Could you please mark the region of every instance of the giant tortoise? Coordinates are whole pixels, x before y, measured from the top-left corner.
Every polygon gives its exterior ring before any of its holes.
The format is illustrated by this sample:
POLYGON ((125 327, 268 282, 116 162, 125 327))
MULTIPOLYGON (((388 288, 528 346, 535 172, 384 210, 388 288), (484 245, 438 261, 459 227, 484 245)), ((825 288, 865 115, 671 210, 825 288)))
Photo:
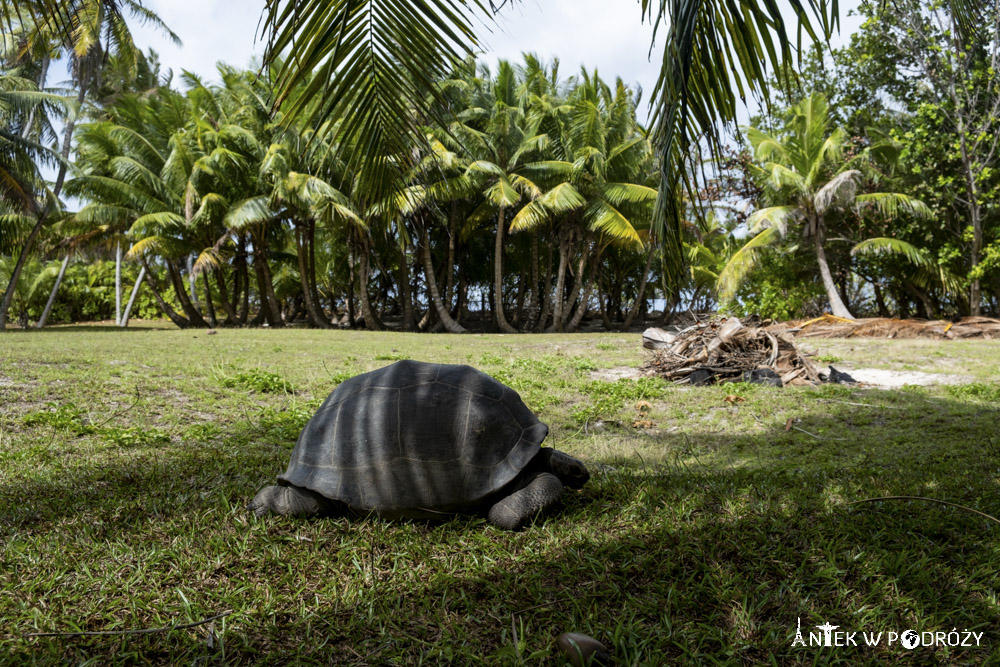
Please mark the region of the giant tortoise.
POLYGON ((291 516, 319 516, 372 513, 395 518, 439 518, 458 513, 484 513, 492 524, 508 530, 518 530, 541 511, 557 503, 566 486, 579 489, 590 479, 584 463, 562 452, 540 446, 549 429, 527 408, 515 391, 482 372, 465 365, 434 364, 407 360, 346 380, 334 390, 303 429, 294 448, 287 471, 255 496, 248 509, 260 517, 270 512, 291 516))

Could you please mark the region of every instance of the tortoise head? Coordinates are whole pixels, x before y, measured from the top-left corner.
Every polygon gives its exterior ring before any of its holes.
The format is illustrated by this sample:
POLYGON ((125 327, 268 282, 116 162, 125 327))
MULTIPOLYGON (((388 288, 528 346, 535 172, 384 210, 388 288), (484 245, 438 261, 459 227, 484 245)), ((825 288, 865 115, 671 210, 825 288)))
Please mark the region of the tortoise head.
POLYGON ((581 489, 590 478, 590 474, 583 462, 576 458, 557 450, 543 447, 541 455, 543 459, 543 467, 557 476, 564 485, 574 489, 581 489))

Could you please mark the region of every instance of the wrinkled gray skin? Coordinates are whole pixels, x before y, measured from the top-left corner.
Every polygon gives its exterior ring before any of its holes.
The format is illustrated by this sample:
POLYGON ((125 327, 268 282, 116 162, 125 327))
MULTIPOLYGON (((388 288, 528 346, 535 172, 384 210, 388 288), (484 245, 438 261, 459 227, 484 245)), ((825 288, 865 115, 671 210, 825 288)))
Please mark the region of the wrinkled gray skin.
POLYGON ((441 518, 460 513, 482 513, 497 527, 515 531, 558 502, 565 488, 581 488, 590 477, 584 463, 559 451, 539 447, 548 430, 509 387, 471 367, 404 361, 350 379, 336 388, 301 432, 287 471, 278 477, 278 484, 261 490, 247 508, 257 516, 272 513, 300 517, 378 514, 390 518, 441 518))
MULTIPOLYGON (((503 489, 475 507, 468 508, 471 513, 484 512, 492 525, 507 530, 520 530, 536 516, 558 503, 566 486, 579 490, 589 479, 589 473, 582 462, 562 452, 549 448, 542 448, 521 474, 503 489)), ((355 515, 367 513, 303 487, 282 483, 263 488, 247 507, 258 518, 270 513, 301 518, 355 515)), ((389 517, 433 518, 434 512, 421 512, 416 508, 413 512, 402 511, 374 512, 389 517)))

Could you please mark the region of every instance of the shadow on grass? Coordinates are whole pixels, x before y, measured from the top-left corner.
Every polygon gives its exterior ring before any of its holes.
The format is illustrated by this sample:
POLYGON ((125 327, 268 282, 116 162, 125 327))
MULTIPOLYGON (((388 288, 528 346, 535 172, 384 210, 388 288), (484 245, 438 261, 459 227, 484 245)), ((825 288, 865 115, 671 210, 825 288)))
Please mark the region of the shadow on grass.
MULTIPOLYGON (((994 600, 1000 526, 967 512, 924 502, 888 502, 849 506, 854 499, 892 495, 932 496, 998 515, 998 408, 905 392, 867 392, 862 406, 845 410, 833 393, 804 398, 798 431, 777 423, 763 435, 725 436, 691 430, 642 437, 622 432, 623 447, 651 441, 666 453, 658 465, 634 457, 602 463, 587 489, 568 496, 563 511, 518 534, 503 533, 474 520, 458 520, 437 525, 331 520, 298 523, 276 519, 227 527, 247 541, 251 562, 231 562, 227 586, 199 588, 207 608, 235 607, 223 654, 206 646, 204 631, 115 639, 8 641, 11 656, 25 658, 39 650, 56 660, 213 661, 240 664, 299 662, 325 664, 520 663, 555 660, 551 641, 562 631, 586 632, 612 646, 621 664, 781 664, 986 663, 998 648, 1000 612, 994 600), (985 631, 980 647, 937 647, 863 646, 860 632, 944 631, 985 631), (857 647, 791 646, 799 618, 805 635, 824 622, 857 634, 857 647), (297 542, 300 529, 315 537, 297 542)), ((44 461, 61 473, 0 480, 0 528, 7 541, 57 532, 64 521, 86 516, 87 540, 113 540, 157 532, 155 521, 237 521, 231 513, 286 464, 289 448, 251 438, 244 442, 188 443, 112 457, 101 465, 44 461)), ((0 601, 0 616, 19 634, 28 619, 0 601)), ((206 538, 205 558, 211 560, 220 542, 206 538)))

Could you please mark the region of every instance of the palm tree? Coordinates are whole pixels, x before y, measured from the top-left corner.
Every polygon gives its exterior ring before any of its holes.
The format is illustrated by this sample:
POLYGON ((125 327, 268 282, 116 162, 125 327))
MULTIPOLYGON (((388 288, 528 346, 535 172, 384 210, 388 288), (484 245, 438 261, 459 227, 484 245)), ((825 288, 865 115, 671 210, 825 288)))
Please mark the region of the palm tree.
MULTIPOLYGON (((123 10, 142 21, 160 29, 179 45, 181 40, 156 15, 137 0, 72 0, 65 2, 33 1, 13 3, 0 2, 0 23, 17 47, 9 56, 15 62, 40 58, 38 89, 44 90, 49 61, 62 50, 70 57, 72 75, 77 91, 75 107, 66 116, 58 171, 52 191, 53 198, 58 200, 66 178, 74 130, 89 92, 97 87, 108 55, 114 56, 116 63, 127 75, 134 76, 142 55, 135 45, 123 10)), ((26 257, 47 218, 39 215, 36 224, 37 230, 28 236, 21 254, 26 257)), ((24 129, 26 135, 37 123, 37 114, 33 114, 24 129)), ((0 330, 5 324, 5 309, 0 309, 0 330)), ((16 284, 20 272, 15 270, 11 281, 16 284)), ((51 296, 60 285, 57 279, 51 296)))
POLYGON ((31 81, 6 74, 0 74, 0 209, 4 214, 5 221, 0 224, 0 250, 13 252, 20 245, 18 259, 10 271, 0 310, 0 330, 5 328, 7 315, 23 268, 33 245, 53 207, 49 192, 39 172, 39 165, 58 162, 58 156, 29 137, 27 130, 40 104, 62 104, 62 98, 38 91, 31 81))
POLYGON ((755 211, 747 221, 753 237, 729 259, 718 280, 720 296, 727 298, 733 295, 741 280, 752 267, 760 249, 785 237, 791 225, 801 224, 803 237, 812 238, 818 269, 833 314, 838 317, 853 319, 838 290, 828 263, 825 247, 828 219, 848 206, 872 206, 890 219, 902 212, 925 216, 931 215, 929 209, 920 201, 903 194, 881 192, 856 194, 864 175, 854 162, 840 164, 847 132, 840 128, 831 131, 827 100, 818 92, 803 100, 792 109, 792 119, 784 135, 775 136, 754 128, 746 128, 746 135, 760 164, 752 164, 751 168, 763 186, 766 200, 772 205, 755 211))
MULTIPOLYGON (((295 53, 278 68, 282 90, 289 90, 316 70, 320 73, 310 81, 314 94, 324 90, 325 103, 309 111, 323 117, 351 115, 341 130, 358 149, 357 162, 364 167, 376 166, 381 155, 403 153, 402 146, 424 139, 414 118, 431 117, 433 106, 425 95, 434 79, 442 77, 462 57, 478 46, 472 24, 477 13, 488 18, 507 1, 486 4, 475 0, 433 0, 413 6, 380 0, 307 0, 288 4, 269 0, 265 24, 271 29, 267 59, 272 62, 288 48, 295 53), (410 103, 419 110, 412 114, 410 103)), ((642 15, 667 31, 661 75, 653 95, 657 95, 656 138, 663 171, 653 225, 669 254, 672 277, 680 277, 680 238, 677 199, 685 162, 685 149, 692 132, 706 136, 715 147, 720 146, 722 133, 718 125, 735 121, 738 96, 766 92, 769 74, 765 61, 775 70, 783 68, 794 52, 785 19, 778 4, 749 2, 727 3, 720 0, 642 0, 642 15), (727 84, 735 74, 736 91, 727 84)), ((824 0, 792 0, 799 33, 818 38, 809 15, 821 25, 823 36, 830 36, 838 21, 824 0)), ((402 190, 406 186, 402 172, 380 168, 374 182, 384 189, 402 190)), ((291 113, 305 112, 305 106, 298 106, 291 113)))
POLYGON ((642 237, 648 235, 656 189, 648 184, 652 162, 649 140, 636 123, 633 95, 620 79, 613 90, 596 74, 583 70, 562 112, 548 114, 558 136, 556 152, 560 158, 525 165, 524 171, 533 175, 538 171, 538 182, 549 188, 548 192, 529 203, 513 218, 511 231, 531 230, 551 220, 557 227, 559 258, 554 294, 547 300, 552 303, 552 331, 573 330, 584 315, 596 276, 598 263, 605 249, 612 244, 638 249, 643 247, 642 237), (566 300, 563 296, 569 261, 576 254, 575 282, 566 300))

